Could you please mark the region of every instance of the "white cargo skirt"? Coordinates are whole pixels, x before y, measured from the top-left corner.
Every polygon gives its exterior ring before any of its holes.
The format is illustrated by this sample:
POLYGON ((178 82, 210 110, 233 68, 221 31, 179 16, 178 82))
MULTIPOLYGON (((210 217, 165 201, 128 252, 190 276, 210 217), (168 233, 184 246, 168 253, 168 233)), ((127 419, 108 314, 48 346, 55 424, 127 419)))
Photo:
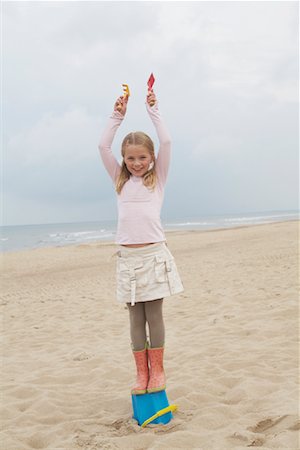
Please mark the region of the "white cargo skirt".
POLYGON ((135 303, 154 300, 180 293, 184 290, 176 265, 175 261, 165 242, 161 242, 137 248, 127 247, 119 245, 117 253, 117 302, 122 303, 131 303, 132 307, 135 303))

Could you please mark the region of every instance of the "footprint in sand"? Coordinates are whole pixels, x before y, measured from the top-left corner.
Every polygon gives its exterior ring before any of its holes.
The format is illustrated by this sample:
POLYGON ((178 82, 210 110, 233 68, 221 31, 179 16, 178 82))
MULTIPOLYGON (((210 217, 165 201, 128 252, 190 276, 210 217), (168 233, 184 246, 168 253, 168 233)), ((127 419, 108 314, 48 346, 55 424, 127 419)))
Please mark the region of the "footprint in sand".
POLYGON ((298 418, 294 415, 284 415, 282 416, 278 416, 274 418, 269 418, 259 421, 256 425, 252 427, 248 427, 248 431, 249 430, 255 433, 265 433, 266 435, 275 433, 279 434, 280 432, 289 431, 298 431, 300 428, 300 422, 298 418))
POLYGON ((83 352, 79 354, 73 358, 73 361, 82 361, 87 360, 93 357, 95 355, 88 354, 87 352, 83 352))
POLYGON ((279 435, 286 432, 291 431, 298 431, 300 428, 300 420, 295 420, 295 416, 289 415, 282 415, 284 416, 279 416, 265 419, 261 420, 254 425, 247 428, 247 430, 241 433, 240 432, 236 432, 229 436, 228 435, 228 439, 237 443, 242 444, 247 447, 261 447, 267 445, 270 440, 274 439, 279 435))

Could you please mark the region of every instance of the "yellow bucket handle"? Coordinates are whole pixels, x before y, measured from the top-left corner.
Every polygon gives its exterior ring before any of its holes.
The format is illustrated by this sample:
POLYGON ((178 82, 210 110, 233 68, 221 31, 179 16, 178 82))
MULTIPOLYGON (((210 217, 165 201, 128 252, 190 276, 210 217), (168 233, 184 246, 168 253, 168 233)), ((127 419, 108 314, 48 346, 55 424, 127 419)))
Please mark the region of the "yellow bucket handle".
POLYGON ((157 418, 169 412, 173 412, 177 410, 178 408, 179 407, 175 404, 171 405, 169 405, 169 406, 163 409, 162 409, 152 416, 145 421, 143 423, 141 426, 143 428, 151 422, 157 418))

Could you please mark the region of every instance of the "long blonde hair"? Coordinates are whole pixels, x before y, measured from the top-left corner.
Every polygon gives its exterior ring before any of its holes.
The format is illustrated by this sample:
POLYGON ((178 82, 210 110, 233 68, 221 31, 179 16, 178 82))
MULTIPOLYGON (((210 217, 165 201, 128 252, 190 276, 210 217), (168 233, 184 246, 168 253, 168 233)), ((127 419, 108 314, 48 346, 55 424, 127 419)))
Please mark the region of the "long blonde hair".
POLYGON ((153 167, 144 174, 143 179, 143 184, 149 189, 153 191, 156 185, 157 179, 155 168, 155 159, 154 146, 153 142, 149 136, 143 132, 138 131, 136 132, 132 132, 125 136, 123 140, 121 148, 121 152, 123 159, 121 167, 121 171, 116 182, 116 191, 119 195, 124 185, 129 179, 131 174, 127 168, 124 160, 125 154, 126 149, 128 145, 142 145, 147 148, 152 158, 153 162, 153 167))

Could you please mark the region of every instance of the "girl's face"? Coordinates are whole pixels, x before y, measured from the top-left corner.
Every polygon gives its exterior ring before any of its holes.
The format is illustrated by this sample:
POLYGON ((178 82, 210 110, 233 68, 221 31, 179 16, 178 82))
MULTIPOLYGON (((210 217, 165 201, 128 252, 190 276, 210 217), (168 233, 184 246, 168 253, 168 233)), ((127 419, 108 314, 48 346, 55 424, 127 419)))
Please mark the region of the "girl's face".
POLYGON ((149 169, 149 165, 153 160, 148 149, 142 145, 133 145, 131 144, 126 147, 124 159, 127 168, 131 174, 140 177, 144 176, 149 169))

